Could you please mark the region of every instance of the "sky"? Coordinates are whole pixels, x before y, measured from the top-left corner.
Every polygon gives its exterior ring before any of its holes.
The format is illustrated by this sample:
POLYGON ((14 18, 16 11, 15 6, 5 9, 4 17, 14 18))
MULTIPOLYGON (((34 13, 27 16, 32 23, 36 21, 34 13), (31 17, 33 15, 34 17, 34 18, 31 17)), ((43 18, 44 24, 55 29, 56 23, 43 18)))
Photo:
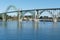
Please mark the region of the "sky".
MULTIPOLYGON (((3 12, 5 12, 9 5, 12 5, 16 6, 17 9, 23 9, 21 10, 26 9, 27 10, 28 9, 32 9, 36 8, 34 9, 38 8, 36 9, 40 8, 38 9, 43 8, 60 8, 60 0, 0 0, 0 13, 3 12)), ((48 14, 47 13, 47 15, 48 15, 48 14)))

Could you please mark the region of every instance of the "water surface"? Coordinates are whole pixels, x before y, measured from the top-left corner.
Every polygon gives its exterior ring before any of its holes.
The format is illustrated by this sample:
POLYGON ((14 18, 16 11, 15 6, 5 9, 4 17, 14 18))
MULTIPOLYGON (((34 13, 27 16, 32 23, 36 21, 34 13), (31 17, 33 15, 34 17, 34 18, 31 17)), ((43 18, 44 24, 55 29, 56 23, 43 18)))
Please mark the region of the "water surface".
POLYGON ((60 40, 60 22, 55 23, 51 22, 40 22, 39 20, 38 24, 32 21, 24 21, 20 23, 19 21, 19 23, 16 21, 10 21, 6 22, 0 22, 0 40, 60 40), (21 23, 22 23, 22 24, 21 25, 21 23), (36 25, 35 26, 35 24, 36 24, 36 25))

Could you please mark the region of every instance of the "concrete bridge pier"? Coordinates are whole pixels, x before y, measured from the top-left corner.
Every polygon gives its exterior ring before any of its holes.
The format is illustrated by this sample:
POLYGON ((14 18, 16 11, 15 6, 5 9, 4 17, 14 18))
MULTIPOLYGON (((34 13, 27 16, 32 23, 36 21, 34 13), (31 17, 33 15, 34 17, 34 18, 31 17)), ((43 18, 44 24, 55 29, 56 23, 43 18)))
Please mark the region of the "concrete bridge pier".
POLYGON ((56 23, 57 22, 57 18, 55 14, 53 17, 53 22, 56 23))
POLYGON ((39 21, 39 18, 38 20, 39 16, 39 11, 35 11, 35 14, 34 21, 39 21))
POLYGON ((7 21, 6 15, 7 16, 5 12, 3 15, 2 13, 2 21, 7 21))
POLYGON ((17 19, 19 22, 20 20, 20 12, 18 12, 17 19))
POLYGON ((17 19, 18 17, 17 22, 18 20, 18 26, 21 27, 22 27, 22 24, 21 13, 22 12, 18 11, 17 19))
POLYGON ((22 19, 21 17, 22 15, 21 16, 22 12, 19 11, 21 10, 18 10, 18 16, 17 14, 18 21, 20 21, 21 23, 22 19))
POLYGON ((35 11, 35 13, 34 24, 35 28, 39 27, 38 26, 38 21, 39 23, 38 16, 38 11, 35 11))

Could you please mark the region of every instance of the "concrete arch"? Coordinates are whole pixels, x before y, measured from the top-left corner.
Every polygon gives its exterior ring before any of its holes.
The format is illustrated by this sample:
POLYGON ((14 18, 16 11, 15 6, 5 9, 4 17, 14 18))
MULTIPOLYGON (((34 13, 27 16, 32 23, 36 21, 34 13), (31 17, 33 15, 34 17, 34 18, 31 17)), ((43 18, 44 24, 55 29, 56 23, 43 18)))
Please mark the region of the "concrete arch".
POLYGON ((44 10, 40 12, 40 16, 43 12, 47 12, 52 16, 53 16, 52 12, 48 10, 44 10))
POLYGON ((27 11, 23 13, 23 15, 27 13, 29 13, 33 15, 34 15, 34 11, 29 11, 31 12, 27 11))
POLYGON ((55 13, 56 16, 60 16, 60 10, 56 10, 55 13))
MULTIPOLYGON (((12 15, 12 13, 9 14, 8 12, 9 12, 10 9, 13 8, 14 11, 18 11, 18 9, 14 5, 9 5, 5 11, 6 12, 6 15, 12 15), (7 14, 8 13, 8 14, 7 14)), ((13 15, 16 15, 17 16, 18 14, 17 14, 18 12, 15 13, 13 15)), ((10 11, 11 13, 12 11, 10 11)))
POLYGON ((13 5, 12 5, 8 6, 8 8, 6 10, 7 13, 11 7, 12 8, 15 10, 17 10, 17 8, 13 5))
POLYGON ((60 17, 60 12, 58 12, 57 16, 60 17))

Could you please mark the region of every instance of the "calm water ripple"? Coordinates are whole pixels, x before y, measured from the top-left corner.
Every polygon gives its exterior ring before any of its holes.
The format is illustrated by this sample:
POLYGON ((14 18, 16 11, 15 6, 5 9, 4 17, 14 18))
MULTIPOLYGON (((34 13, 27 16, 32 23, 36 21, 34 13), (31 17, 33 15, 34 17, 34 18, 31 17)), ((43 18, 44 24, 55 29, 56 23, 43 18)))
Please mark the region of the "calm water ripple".
POLYGON ((38 24, 32 21, 27 21, 19 22, 19 23, 16 21, 9 21, 7 22, 0 22, 0 40, 60 40, 60 22, 54 23, 53 25, 53 22, 38 22, 38 24), (36 25, 35 26, 35 24, 36 24, 36 25))

